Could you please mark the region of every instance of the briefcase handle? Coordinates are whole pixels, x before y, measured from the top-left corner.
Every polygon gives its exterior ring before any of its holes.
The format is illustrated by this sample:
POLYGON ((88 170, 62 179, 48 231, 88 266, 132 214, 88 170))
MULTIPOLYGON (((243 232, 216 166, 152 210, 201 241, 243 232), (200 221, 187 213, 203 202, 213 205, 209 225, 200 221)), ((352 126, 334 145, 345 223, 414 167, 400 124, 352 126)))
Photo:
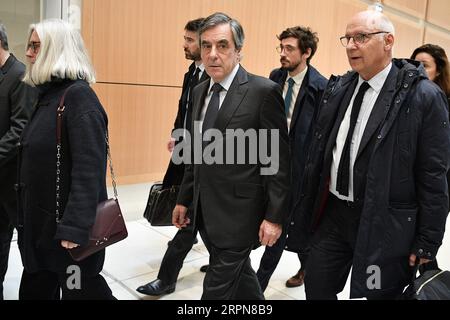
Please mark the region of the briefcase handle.
MULTIPOLYGON (((57 111, 57 123, 56 127, 57 143, 57 148, 56 171, 56 222, 59 223, 61 217, 59 200, 60 198, 60 167, 62 155, 61 153, 62 141, 62 120, 63 114, 65 110, 65 98, 70 88, 76 84, 73 84, 67 88, 63 94, 60 100, 57 111)), ((114 195, 114 199, 118 199, 118 194, 117 189, 113 167, 112 159, 110 151, 108 129, 105 137, 107 152, 107 157, 110 169, 110 174, 111 176, 114 195)))

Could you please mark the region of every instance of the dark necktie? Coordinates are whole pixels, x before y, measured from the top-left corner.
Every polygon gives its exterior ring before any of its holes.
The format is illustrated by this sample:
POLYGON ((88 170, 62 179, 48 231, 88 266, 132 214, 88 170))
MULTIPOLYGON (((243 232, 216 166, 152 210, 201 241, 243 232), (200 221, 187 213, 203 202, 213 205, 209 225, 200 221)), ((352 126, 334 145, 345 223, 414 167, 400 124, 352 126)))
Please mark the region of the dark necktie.
POLYGON ((293 86, 295 83, 295 82, 292 77, 287 81, 288 83, 288 89, 284 100, 285 104, 285 112, 286 116, 288 116, 289 110, 291 105, 293 93, 293 86))
POLYGON ((191 77, 189 83, 188 104, 186 107, 185 124, 185 128, 189 131, 190 131, 192 118, 192 96, 194 87, 198 84, 199 80, 199 78, 200 68, 197 67, 194 73, 191 77))
POLYGON ((350 124, 344 147, 341 156, 339 164, 337 176, 336 189, 340 195, 348 196, 349 192, 350 161, 350 148, 353 135, 356 124, 363 100, 366 91, 371 87, 367 82, 363 82, 360 87, 353 103, 351 111, 350 124))
POLYGON ((203 123, 202 130, 203 135, 208 129, 212 128, 215 122, 219 110, 220 98, 220 92, 223 88, 219 83, 215 83, 210 90, 214 92, 213 93, 210 100, 208 105, 203 123))

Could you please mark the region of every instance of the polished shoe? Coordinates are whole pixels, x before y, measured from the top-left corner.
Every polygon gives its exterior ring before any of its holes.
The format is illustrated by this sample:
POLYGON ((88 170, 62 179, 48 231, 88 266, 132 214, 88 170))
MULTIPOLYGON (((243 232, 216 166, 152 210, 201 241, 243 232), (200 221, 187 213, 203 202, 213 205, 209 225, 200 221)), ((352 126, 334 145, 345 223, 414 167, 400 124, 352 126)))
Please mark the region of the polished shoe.
POLYGON ((176 283, 175 283, 168 285, 164 285, 162 281, 159 279, 155 279, 155 280, 143 286, 141 286, 136 289, 139 293, 154 296, 158 296, 160 295, 173 293, 175 291, 176 283))
POLYGON ((209 266, 210 265, 204 265, 200 267, 200 272, 206 273, 209 266))
POLYGON ((290 288, 302 286, 304 282, 304 279, 305 273, 303 270, 299 270, 299 272, 295 275, 286 281, 286 287, 290 288))
MULTIPOLYGON (((193 242, 194 245, 198 243, 198 238, 196 237, 193 242)), ((167 244, 169 247, 172 242, 172 240, 171 240, 170 241, 169 240, 167 244)))

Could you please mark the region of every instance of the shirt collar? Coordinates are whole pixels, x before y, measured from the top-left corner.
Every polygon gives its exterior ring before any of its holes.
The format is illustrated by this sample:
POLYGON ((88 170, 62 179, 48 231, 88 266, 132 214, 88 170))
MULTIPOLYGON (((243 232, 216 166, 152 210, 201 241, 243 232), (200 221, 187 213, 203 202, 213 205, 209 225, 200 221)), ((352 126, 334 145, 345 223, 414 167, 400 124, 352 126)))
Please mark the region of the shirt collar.
MULTIPOLYGON (((392 67, 392 62, 380 72, 369 80, 367 81, 371 88, 377 92, 378 93, 380 92, 387 78, 392 67)), ((362 84, 365 80, 360 77, 362 76, 359 76, 359 78, 358 85, 362 84)))
POLYGON ((205 68, 204 64, 202 63, 198 64, 200 65, 195 65, 197 66, 195 67, 200 69, 200 72, 204 72, 205 68))
MULTIPOLYGON (((239 69, 240 65, 239 62, 234 68, 231 73, 222 80, 219 84, 223 87, 225 91, 228 91, 239 69)), ((210 92, 212 87, 214 84, 214 82, 212 78, 211 77, 209 89, 208 93, 209 92, 210 92)))
POLYGON ((291 77, 294 81, 296 85, 300 84, 303 81, 308 70, 308 68, 307 66, 304 70, 295 76, 293 77, 289 76, 289 73, 286 81, 287 82, 291 77))

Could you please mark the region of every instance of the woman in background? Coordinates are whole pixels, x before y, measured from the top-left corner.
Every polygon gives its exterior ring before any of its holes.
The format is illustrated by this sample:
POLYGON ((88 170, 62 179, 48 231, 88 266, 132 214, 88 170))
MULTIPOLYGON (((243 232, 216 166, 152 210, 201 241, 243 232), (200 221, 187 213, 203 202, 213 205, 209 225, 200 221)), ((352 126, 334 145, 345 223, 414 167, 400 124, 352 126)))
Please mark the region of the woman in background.
POLYGON ((20 161, 19 180, 19 246, 24 266, 19 293, 19 299, 59 299, 62 292, 62 299, 114 299, 111 291, 104 278, 100 274, 104 263, 105 249, 79 262, 73 260, 68 251, 76 246, 87 244, 90 230, 95 220, 97 204, 107 199, 106 182, 107 151, 105 138, 107 133, 107 116, 96 95, 89 85, 95 82, 94 71, 89 59, 80 34, 69 24, 59 19, 51 19, 30 26, 27 49, 27 69, 24 81, 29 84, 38 88, 40 95, 32 118, 22 134, 19 150, 20 161), (59 216, 56 215, 57 173, 56 122, 58 105, 62 95, 66 94, 62 125, 62 156, 60 165, 59 216))
MULTIPOLYGON (((444 92, 450 105, 450 71, 449 62, 445 51, 441 46, 430 44, 426 44, 414 50, 411 59, 419 61, 423 64, 430 80, 437 84, 444 92)), ((438 269, 437 259, 420 267, 421 274, 422 273, 428 270, 433 270, 438 269)), ((450 170, 447 174, 447 181, 450 186, 450 170)), ((450 194, 450 187, 449 188, 449 196, 450 194)))
POLYGON ((428 75, 429 79, 437 84, 444 92, 448 99, 450 98, 450 75, 449 62, 445 50, 441 47, 437 45, 430 44, 426 44, 414 50, 411 59, 416 60, 422 62, 428 75))

